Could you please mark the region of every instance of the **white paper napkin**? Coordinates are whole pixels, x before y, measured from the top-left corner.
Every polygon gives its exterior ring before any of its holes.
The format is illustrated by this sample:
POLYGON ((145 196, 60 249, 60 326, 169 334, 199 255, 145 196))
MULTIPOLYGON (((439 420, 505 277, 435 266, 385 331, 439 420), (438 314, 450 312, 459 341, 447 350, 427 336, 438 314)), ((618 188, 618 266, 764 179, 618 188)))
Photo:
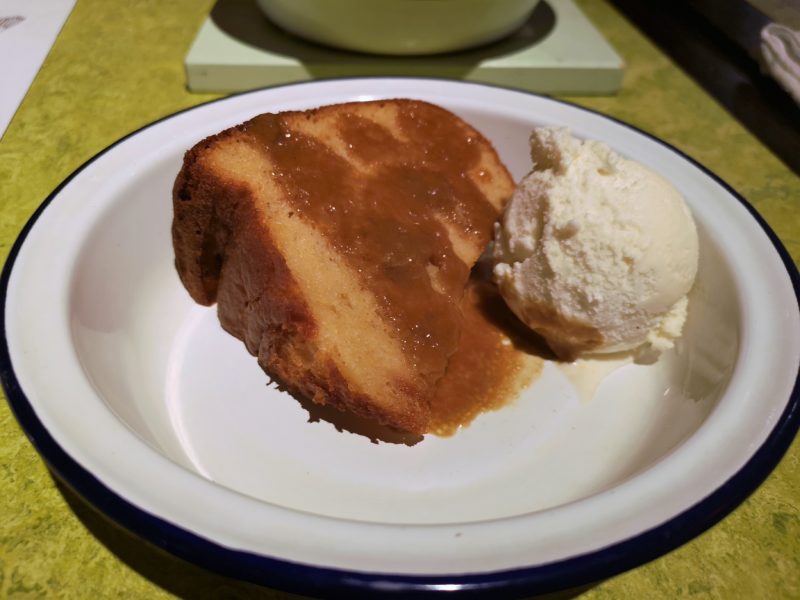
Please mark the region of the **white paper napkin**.
POLYGON ((74 5, 76 0, 0 0, 0 139, 4 133, 74 5))
POLYGON ((774 79, 778 81, 794 99, 796 103, 800 104, 800 32, 776 23, 771 23, 761 30, 761 47, 763 59, 767 69, 774 79))

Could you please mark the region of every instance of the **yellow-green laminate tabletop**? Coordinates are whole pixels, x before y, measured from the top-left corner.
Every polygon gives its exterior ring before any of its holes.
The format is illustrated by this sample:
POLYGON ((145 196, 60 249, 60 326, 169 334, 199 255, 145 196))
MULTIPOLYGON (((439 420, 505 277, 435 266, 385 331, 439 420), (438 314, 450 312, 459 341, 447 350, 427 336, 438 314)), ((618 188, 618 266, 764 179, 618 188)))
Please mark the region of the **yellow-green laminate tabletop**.
MULTIPOLYGON (((79 0, 0 144, 0 256, 4 261, 18 233, 39 204, 74 169, 115 140, 160 117, 215 97, 187 93, 182 60, 214 0, 138 0, 127 2, 79 0)), ((197 598, 287 598, 291 596, 228 579, 185 563, 147 545, 99 515, 71 491, 54 480, 4 402, 0 404, 0 598, 163 598, 174 596, 197 598)), ((571 101, 627 121, 671 143, 719 175, 760 211, 797 261, 800 256, 800 186, 797 177, 609 5, 597 0, 580 0, 579 5, 624 58, 627 69, 622 91, 615 97, 570 97, 571 101)), ((747 501, 715 527, 671 553, 641 567, 572 594, 584 599, 629 598, 665 599, 682 598, 800 598, 800 444, 796 439, 778 467, 747 501)))

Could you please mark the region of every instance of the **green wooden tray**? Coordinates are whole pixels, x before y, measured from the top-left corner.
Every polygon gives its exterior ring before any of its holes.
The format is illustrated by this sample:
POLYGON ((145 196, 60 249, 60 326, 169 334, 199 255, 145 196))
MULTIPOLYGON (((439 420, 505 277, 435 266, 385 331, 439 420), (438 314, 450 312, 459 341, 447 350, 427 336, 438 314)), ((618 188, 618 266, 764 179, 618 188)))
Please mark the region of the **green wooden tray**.
POLYGON ((523 27, 506 39, 477 49, 424 57, 386 57, 339 50, 307 42, 280 29, 268 21, 252 0, 219 0, 201 28, 185 60, 188 88, 194 92, 235 92, 283 83, 319 78, 353 76, 423 76, 452 78, 511 86, 549 94, 614 94, 622 85, 623 61, 571 0, 543 0, 523 27))

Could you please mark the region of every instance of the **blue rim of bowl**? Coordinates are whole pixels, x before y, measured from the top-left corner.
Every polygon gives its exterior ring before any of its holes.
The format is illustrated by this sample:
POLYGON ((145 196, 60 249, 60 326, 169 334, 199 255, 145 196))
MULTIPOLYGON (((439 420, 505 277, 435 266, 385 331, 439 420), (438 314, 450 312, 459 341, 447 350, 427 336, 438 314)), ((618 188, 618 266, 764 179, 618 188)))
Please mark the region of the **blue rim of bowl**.
POLYGON ((583 587, 644 564, 673 550, 696 537, 723 519, 755 491, 777 465, 789 447, 800 426, 800 365, 786 407, 768 437, 742 468, 714 492, 688 509, 656 527, 599 550, 541 565, 475 574, 416 575, 363 572, 314 566, 227 548, 140 509, 107 487, 63 450, 44 427, 21 388, 13 370, 6 334, 6 305, 9 280, 18 254, 30 230, 47 207, 76 175, 119 144, 142 131, 183 113, 238 96, 279 88, 352 80, 424 80, 493 88, 525 94, 572 107, 619 124, 667 148, 709 176, 742 204, 766 234, 780 257, 789 276, 800 312, 800 275, 792 259, 777 236, 752 205, 715 174, 681 151, 660 139, 621 120, 572 103, 513 87, 431 77, 391 77, 341 77, 270 86, 238 93, 193 106, 158 119, 124 136, 89 159, 69 175, 40 205, 22 229, 10 252, 0 277, 0 379, 15 417, 33 445, 59 479, 108 517, 137 536, 191 563, 226 576, 294 593, 316 596, 350 598, 372 596, 379 593, 400 597, 421 597, 456 592, 474 597, 503 595, 514 596, 542 594, 583 587))

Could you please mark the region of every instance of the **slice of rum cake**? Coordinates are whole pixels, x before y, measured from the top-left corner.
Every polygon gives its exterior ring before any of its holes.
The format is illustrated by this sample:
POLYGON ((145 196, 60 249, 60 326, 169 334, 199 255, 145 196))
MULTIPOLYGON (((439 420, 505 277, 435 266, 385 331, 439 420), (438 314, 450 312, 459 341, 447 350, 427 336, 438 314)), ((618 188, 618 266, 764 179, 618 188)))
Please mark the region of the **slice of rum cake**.
POLYGON ((425 433, 430 425, 430 399, 459 343, 462 321, 459 306, 471 269, 490 239, 493 225, 514 189, 513 180, 488 140, 461 119, 446 110, 424 102, 401 99, 333 105, 312 110, 262 115, 204 140, 187 152, 173 191, 174 217, 172 230, 177 270, 184 285, 196 302, 209 306, 216 302, 222 327, 244 342, 264 370, 292 392, 408 432, 425 433))

